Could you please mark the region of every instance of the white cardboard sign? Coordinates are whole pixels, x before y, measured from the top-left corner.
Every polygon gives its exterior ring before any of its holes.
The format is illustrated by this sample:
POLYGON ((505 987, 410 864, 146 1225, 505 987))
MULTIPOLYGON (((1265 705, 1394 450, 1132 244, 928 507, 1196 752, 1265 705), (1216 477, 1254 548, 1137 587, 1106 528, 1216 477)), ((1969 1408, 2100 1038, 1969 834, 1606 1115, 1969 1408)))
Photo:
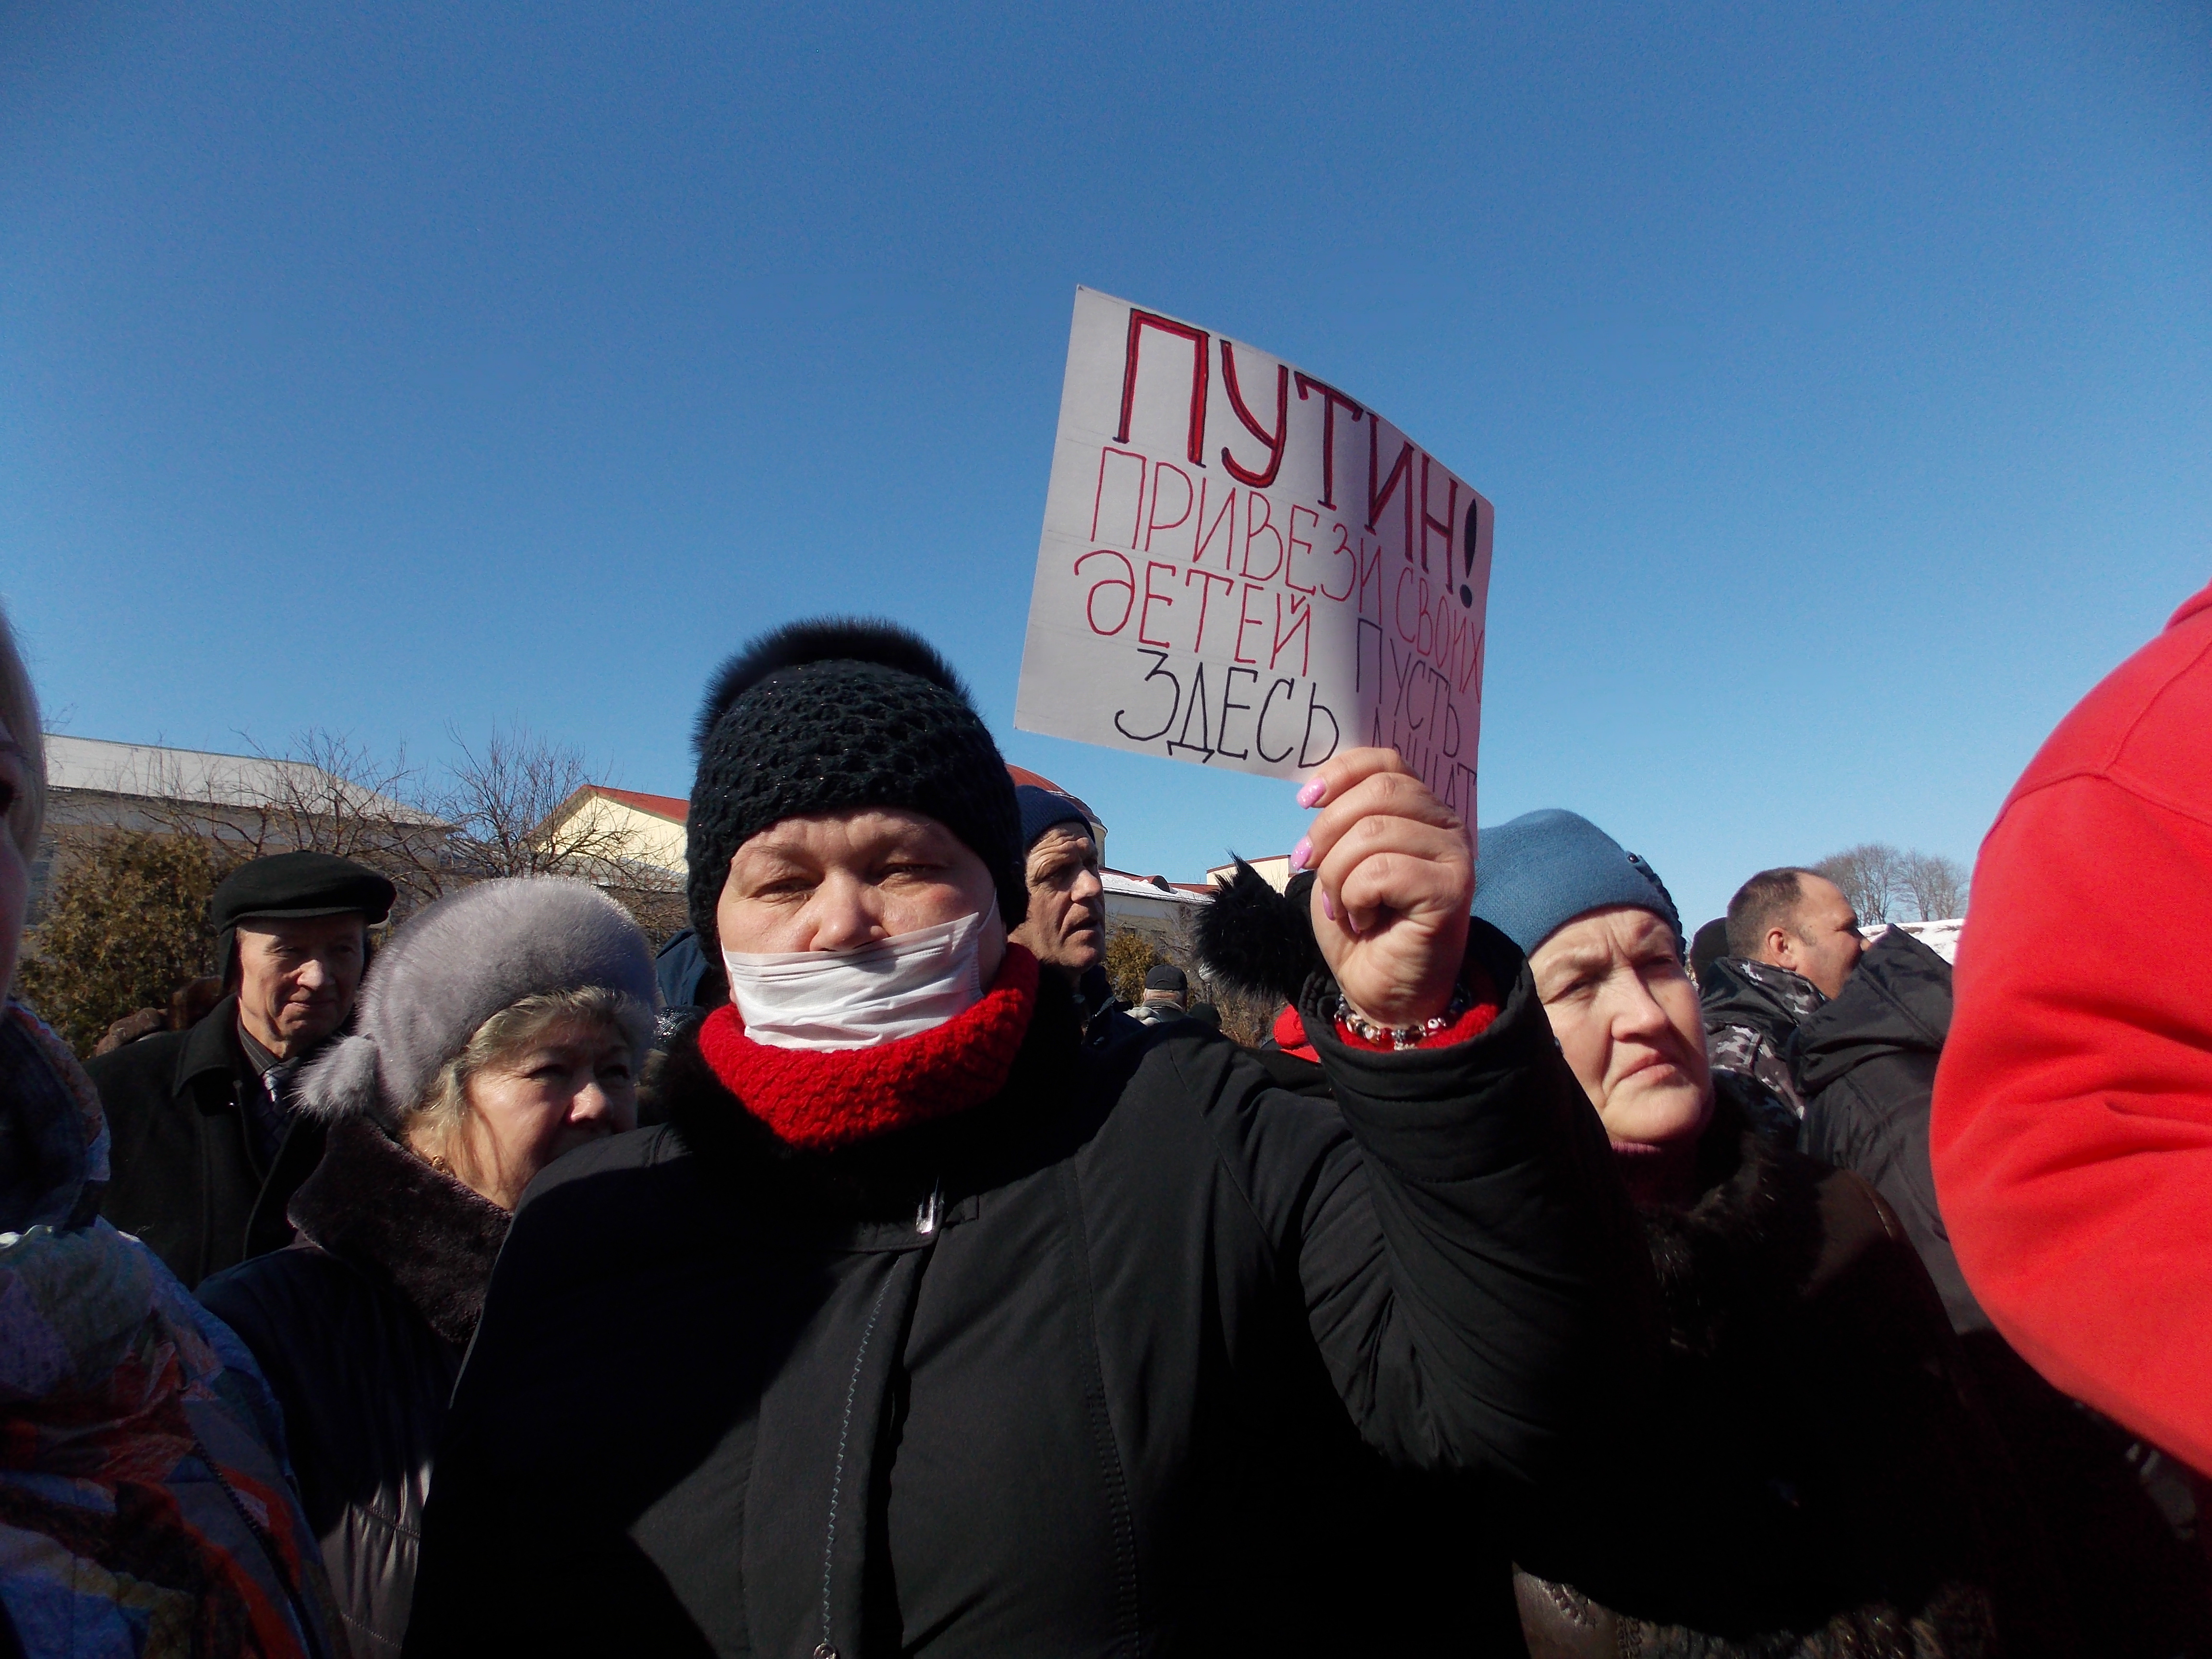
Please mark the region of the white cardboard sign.
POLYGON ((1300 777, 1343 748, 1391 745, 1472 827, 1494 509, 1489 501, 1370 409, 1267 353, 1085 288, 1078 290, 1015 720, 1025 730, 1267 775, 1300 777))

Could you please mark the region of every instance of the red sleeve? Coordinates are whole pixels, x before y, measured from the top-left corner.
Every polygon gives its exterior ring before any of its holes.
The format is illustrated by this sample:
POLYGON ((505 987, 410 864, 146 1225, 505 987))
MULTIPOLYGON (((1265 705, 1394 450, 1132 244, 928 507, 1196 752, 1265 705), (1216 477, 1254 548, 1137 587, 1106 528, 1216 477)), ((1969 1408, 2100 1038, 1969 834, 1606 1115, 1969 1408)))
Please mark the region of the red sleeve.
MULTIPOLYGON (((2054 1382, 2203 1470, 2212 1470, 2212 817, 2174 794, 2156 805, 2142 792, 2094 774, 2070 777, 2016 799, 1982 849, 1956 972, 1956 1011, 1937 1080, 1931 1142, 1942 1212, 1971 1285, 2005 1336, 2054 1382)), ((2181 732, 2183 744, 2212 742, 2212 733, 2181 732)))

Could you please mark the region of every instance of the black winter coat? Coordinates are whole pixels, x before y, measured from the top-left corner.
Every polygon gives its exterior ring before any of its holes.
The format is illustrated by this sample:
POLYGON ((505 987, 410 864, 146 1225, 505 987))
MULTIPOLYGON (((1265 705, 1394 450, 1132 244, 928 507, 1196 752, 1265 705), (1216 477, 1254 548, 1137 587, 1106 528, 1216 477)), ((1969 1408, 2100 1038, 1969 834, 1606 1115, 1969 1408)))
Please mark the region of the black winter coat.
POLYGON ((1612 1659, 1622 1654, 1724 1659, 1935 1659, 2075 1653, 2065 1614, 2040 1581, 2047 1562, 2038 1534, 2020 1523, 2020 1491, 1940 1306, 1896 1218, 1859 1176, 1820 1164, 1747 1128, 1740 1105, 1724 1095, 1699 1147, 1699 1199, 1688 1209, 1652 1205, 1639 1212, 1668 1310, 1669 1352, 1629 1501, 1565 1516, 1516 1583, 1534 1659, 1612 1659))
POLYGON ((1937 1203, 1928 1146, 1933 1086, 1952 1012, 1952 968, 1934 950, 1900 929, 1891 929, 1868 951, 1838 997, 1808 1018, 1797 1036, 1791 1057, 1808 1105, 1802 1132, 1808 1152, 1864 1176, 1894 1208, 1937 1289, 2024 1487, 2028 1508, 2051 1547, 2056 1583, 2071 1601, 2073 1619, 2105 1659, 2157 1659, 2212 1654, 2212 1618, 2203 1558, 2174 1534, 2136 1474, 2153 1455, 2116 1425, 2062 1395, 2014 1352, 1978 1304, 1959 1265, 1937 1203))
POLYGON ((153 1036, 91 1060, 85 1067, 99 1090, 111 1134, 111 1179, 100 1212, 114 1226, 143 1240, 188 1288, 247 1258, 282 1248, 295 1237, 286 1212, 290 1199, 323 1155, 325 1125, 294 1112, 273 1157, 264 1161, 246 1115, 250 1093, 265 1086, 238 1042, 236 998, 228 996, 188 1031, 153 1036))
POLYGON ((1866 951, 1838 995, 1808 1016, 1792 1038, 1788 1055, 1807 1109, 1799 1143, 1813 1158, 1856 1172, 1874 1186, 1899 1216, 1943 1300, 1951 1323, 1960 1333, 1992 1328, 1964 1279, 1936 1202, 1929 1139, 1934 1079, 1952 1014, 1952 968, 1936 951, 1900 928, 1891 928, 1866 951))
MULTIPOLYGON (((457 1396, 428 1513, 410 1656, 549 1653, 973 1655, 1310 1650, 1328 1636, 1289 1626, 1316 1576, 1280 1556, 1272 1498, 1322 1461, 1296 1433, 1308 1382, 1332 1392, 1367 1443, 1401 1466, 1457 1470, 1497 1510, 1562 1474, 1587 1427, 1647 1375, 1645 1278, 1601 1131, 1558 1051, 1517 951, 1480 922, 1471 948, 1510 997, 1486 1033, 1449 1049, 1373 1054, 1319 1038, 1342 1108, 1279 1092, 1234 1044, 1189 1021, 1151 1029, 1111 1016, 1082 1036, 1066 999, 1042 998, 1006 1089, 974 1111, 832 1154, 794 1154, 746 1115, 687 1044, 669 1056, 670 1123, 569 1155, 540 1177, 516 1217, 457 1396)), ((1467 1565, 1467 1605, 1486 1604, 1492 1651, 1517 1651, 1507 1582, 1467 1565)), ((1378 1599, 1365 1609, 1364 1645, 1389 1643, 1399 1611, 1378 1599)))
POLYGON ((250 1347, 283 1407, 292 1462, 357 1659, 398 1655, 408 1622, 434 1454, 497 1251, 509 1225, 509 1214, 427 1164, 362 1119, 334 1125, 324 1161, 295 1195, 291 1211, 302 1236, 293 1247, 250 1261, 204 1283, 199 1296, 250 1347))

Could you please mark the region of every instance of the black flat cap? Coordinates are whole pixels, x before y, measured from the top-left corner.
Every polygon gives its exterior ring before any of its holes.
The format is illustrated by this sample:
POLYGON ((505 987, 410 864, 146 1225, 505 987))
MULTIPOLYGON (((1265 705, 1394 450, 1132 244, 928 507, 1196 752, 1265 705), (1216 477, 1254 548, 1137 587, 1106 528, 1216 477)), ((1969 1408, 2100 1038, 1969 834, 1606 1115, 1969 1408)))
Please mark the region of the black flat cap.
POLYGON ((301 851, 260 857, 242 866, 218 884, 211 902, 211 921, 218 933, 227 933, 240 921, 258 917, 294 918, 358 913, 369 923, 381 922, 389 914, 397 893, 392 883, 373 871, 351 860, 318 852, 301 851))
POLYGON ((1167 991, 1182 994, 1188 989, 1187 977, 1182 969, 1165 963, 1155 966, 1147 972, 1144 988, 1148 991, 1167 991))

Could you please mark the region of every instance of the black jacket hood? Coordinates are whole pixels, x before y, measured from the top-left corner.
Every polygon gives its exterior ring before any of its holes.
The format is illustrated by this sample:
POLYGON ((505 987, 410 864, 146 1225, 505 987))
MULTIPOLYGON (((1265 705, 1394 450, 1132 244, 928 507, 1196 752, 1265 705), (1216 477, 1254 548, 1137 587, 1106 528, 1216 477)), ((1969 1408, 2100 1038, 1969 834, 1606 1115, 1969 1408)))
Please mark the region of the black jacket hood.
POLYGON ((1950 1022, 1953 1003, 1952 966, 1923 941, 1893 927, 1866 952, 1837 997, 1808 1018, 1796 1034, 1789 1052, 1799 1086, 1808 1100, 1858 1066, 1875 1058, 1893 1054, 1940 1054, 1950 1022))

